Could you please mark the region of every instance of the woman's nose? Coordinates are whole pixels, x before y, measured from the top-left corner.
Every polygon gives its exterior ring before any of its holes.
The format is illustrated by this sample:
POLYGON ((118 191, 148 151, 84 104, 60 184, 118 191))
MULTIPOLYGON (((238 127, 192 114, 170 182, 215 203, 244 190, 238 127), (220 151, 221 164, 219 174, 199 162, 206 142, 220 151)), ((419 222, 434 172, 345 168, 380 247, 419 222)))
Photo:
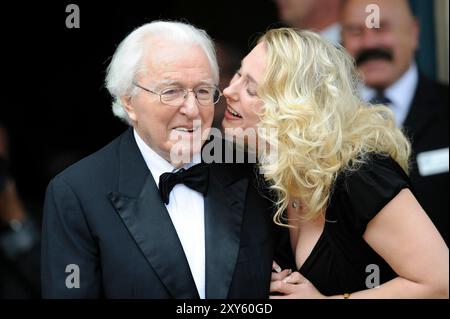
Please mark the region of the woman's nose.
POLYGON ((230 85, 223 90, 223 94, 226 99, 230 99, 234 101, 237 101, 238 99, 238 95, 236 90, 232 83, 230 83, 230 85))

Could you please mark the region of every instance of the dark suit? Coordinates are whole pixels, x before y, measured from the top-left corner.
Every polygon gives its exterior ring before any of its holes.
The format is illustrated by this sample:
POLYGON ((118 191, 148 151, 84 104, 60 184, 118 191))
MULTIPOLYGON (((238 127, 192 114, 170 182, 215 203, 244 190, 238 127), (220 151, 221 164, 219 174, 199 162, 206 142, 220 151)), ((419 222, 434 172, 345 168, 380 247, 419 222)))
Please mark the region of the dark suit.
MULTIPOLYGON (((195 298, 199 297, 187 260, 172 222, 158 192, 157 186, 145 163, 133 137, 133 130, 129 129, 106 147, 72 166, 54 178, 49 185, 46 196, 42 248, 42 276, 43 298, 195 298), (76 264, 80 270, 80 288, 68 289, 65 284, 66 276, 65 269, 68 264, 76 264)), ((268 298, 273 254, 272 232, 273 228, 271 203, 254 187, 255 171, 251 165, 241 164, 211 164, 208 193, 205 197, 205 282, 206 298, 268 298)))
POLYGON ((448 107, 449 99, 448 86, 441 85, 421 75, 419 81, 415 96, 404 125, 407 134, 412 140, 413 156, 411 176, 411 180, 415 189, 419 201, 430 217, 446 241, 448 242, 448 225, 449 203, 448 195, 449 189, 449 176, 448 172, 424 177, 419 174, 416 159, 418 154, 429 151, 441 149, 449 147, 449 114, 448 107))

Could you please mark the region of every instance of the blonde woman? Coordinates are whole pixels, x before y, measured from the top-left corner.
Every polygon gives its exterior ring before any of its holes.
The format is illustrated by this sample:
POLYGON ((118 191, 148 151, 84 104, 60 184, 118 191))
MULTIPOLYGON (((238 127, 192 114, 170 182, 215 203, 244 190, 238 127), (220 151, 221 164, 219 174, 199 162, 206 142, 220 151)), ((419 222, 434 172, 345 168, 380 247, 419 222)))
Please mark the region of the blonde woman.
POLYGON ((277 158, 269 156, 260 160, 263 170, 278 198, 275 222, 290 226, 290 237, 297 270, 291 274, 288 270, 273 274, 271 288, 272 298, 448 298, 449 272, 449 256, 446 244, 416 199, 407 176, 410 144, 401 131, 396 128, 390 110, 383 106, 369 106, 364 104, 357 94, 358 78, 353 61, 342 48, 334 46, 313 33, 284 28, 269 31, 260 39, 259 43, 242 62, 242 66, 224 92, 228 106, 223 123, 224 128, 241 128, 258 127, 260 136, 269 144, 278 146, 277 158), (279 131, 275 137, 263 133, 273 127, 279 131))

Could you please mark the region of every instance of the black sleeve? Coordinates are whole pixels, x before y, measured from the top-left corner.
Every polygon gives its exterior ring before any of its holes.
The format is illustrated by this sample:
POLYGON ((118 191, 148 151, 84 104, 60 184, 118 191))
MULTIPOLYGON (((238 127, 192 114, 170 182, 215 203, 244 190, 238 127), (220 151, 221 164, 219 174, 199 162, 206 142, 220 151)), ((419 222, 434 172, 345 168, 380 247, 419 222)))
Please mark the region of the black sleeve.
POLYGON ((80 202, 71 188, 62 178, 55 178, 50 184, 47 190, 44 208, 44 214, 42 234, 42 255, 41 268, 42 294, 43 298, 97 298, 101 296, 101 277, 98 250, 96 243, 88 227, 80 202), (79 270, 79 286, 76 281, 77 269, 79 270))
POLYGON ((343 186, 349 209, 346 213, 348 220, 357 231, 359 235, 363 235, 369 222, 393 199, 405 188, 411 188, 409 178, 403 170, 392 158, 377 155, 370 158, 367 163, 361 166, 358 170, 346 173, 344 179, 343 186))

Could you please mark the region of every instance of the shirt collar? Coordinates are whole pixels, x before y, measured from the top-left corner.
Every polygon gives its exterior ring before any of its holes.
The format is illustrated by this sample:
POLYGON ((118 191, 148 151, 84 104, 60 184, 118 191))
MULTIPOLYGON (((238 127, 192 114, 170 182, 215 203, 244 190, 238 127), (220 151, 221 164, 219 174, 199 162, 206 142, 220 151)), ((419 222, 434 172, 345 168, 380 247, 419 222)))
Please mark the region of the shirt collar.
POLYGON ((414 63, 404 75, 395 83, 391 86, 385 90, 385 96, 391 100, 395 106, 400 108, 403 110, 408 109, 412 102, 418 83, 418 72, 417 65, 414 63))
MULTIPOLYGON (((384 93, 385 97, 392 101, 392 106, 394 110, 397 114, 403 114, 402 118, 398 119, 398 124, 403 123, 411 105, 413 100, 418 83, 419 78, 418 69, 416 63, 413 63, 410 67, 407 72, 405 72, 399 80, 385 90, 384 93)), ((364 85, 363 84, 361 92, 362 97, 365 101, 369 101, 376 96, 376 90, 364 85)))
POLYGON ((331 42, 335 44, 340 44, 341 42, 341 25, 338 23, 336 23, 331 25, 323 30, 319 32, 320 35, 331 42))
MULTIPOLYGON (((178 169, 165 159, 163 158, 145 143, 143 139, 142 139, 134 128, 133 132, 137 145, 142 155, 144 160, 152 175, 157 185, 159 184, 159 179, 162 174, 168 172, 172 172, 178 170, 178 169)), ((201 163, 201 154, 194 154, 192 162, 184 165, 183 168, 187 169, 197 164, 201 163)))

